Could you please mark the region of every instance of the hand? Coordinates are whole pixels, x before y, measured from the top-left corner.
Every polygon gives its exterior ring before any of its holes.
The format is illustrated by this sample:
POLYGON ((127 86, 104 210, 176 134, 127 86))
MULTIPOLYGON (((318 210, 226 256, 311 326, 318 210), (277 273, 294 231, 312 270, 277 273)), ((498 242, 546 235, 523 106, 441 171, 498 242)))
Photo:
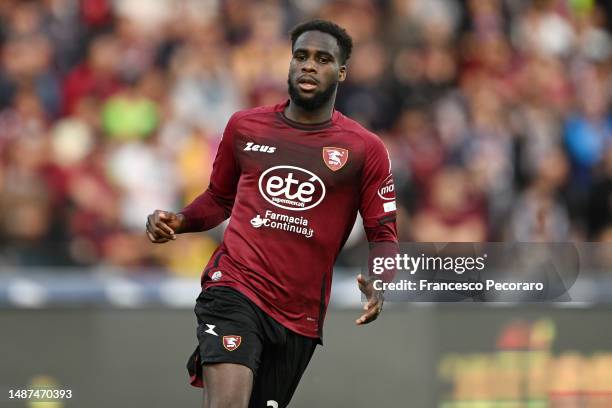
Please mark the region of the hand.
POLYGON ((377 319, 382 310, 383 303, 384 301, 383 292, 373 288, 373 281, 367 281, 360 273, 357 278, 357 282, 360 290, 366 297, 367 301, 363 308, 364 312, 356 321, 357 326, 369 323, 377 319))
POLYGON ((176 239, 176 233, 179 232, 184 222, 184 216, 181 214, 176 214, 172 212, 159 210, 156 210, 147 217, 146 229, 146 233, 150 241, 154 243, 164 243, 176 239))

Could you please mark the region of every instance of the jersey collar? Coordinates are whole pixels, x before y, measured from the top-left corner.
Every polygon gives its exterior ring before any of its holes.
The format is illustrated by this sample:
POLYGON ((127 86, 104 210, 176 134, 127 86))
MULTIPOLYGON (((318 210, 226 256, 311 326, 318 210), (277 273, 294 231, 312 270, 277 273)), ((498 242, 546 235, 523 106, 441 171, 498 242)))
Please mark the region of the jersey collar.
POLYGON ((306 124, 294 121, 288 118, 284 114, 284 110, 291 100, 287 99, 286 101, 277 105, 276 113, 279 118, 288 125, 294 128, 302 130, 318 130, 330 127, 338 118, 339 112, 334 108, 332 113, 332 117, 328 120, 320 123, 312 124, 306 124))

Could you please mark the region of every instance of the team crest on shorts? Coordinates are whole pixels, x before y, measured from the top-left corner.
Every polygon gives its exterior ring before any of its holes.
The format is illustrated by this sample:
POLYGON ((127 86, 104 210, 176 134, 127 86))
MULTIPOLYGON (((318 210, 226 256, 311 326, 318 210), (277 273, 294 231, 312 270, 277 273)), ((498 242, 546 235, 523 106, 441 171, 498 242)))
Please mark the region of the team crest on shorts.
POLYGON ((223 336, 222 340, 224 348, 229 351, 233 351, 237 349, 241 344, 241 336, 233 335, 229 335, 227 336, 223 336))
POLYGON ((322 152, 324 162, 329 169, 333 171, 336 171, 342 168, 347 163, 349 151, 347 149, 335 147, 323 147, 322 152))

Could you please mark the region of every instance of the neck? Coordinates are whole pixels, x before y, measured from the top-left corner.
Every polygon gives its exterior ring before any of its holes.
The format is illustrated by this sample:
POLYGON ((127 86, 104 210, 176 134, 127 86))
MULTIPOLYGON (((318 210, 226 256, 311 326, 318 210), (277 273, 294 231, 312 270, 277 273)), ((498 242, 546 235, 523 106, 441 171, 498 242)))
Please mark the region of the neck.
POLYGON ((333 112, 335 97, 332 97, 324 104, 319 108, 313 111, 305 110, 290 99, 289 104, 285 108, 283 114, 292 121, 304 124, 316 124, 325 122, 331 119, 333 112))

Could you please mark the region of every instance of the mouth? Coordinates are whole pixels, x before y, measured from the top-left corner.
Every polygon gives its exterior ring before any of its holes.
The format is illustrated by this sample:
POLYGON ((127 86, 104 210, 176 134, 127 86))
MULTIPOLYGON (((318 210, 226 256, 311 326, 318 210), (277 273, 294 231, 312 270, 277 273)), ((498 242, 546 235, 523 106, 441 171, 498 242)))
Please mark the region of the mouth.
POLYGON ((304 92, 311 92, 315 90, 318 86, 318 81, 315 79, 311 77, 305 76, 299 78, 297 82, 298 84, 298 88, 304 92))

